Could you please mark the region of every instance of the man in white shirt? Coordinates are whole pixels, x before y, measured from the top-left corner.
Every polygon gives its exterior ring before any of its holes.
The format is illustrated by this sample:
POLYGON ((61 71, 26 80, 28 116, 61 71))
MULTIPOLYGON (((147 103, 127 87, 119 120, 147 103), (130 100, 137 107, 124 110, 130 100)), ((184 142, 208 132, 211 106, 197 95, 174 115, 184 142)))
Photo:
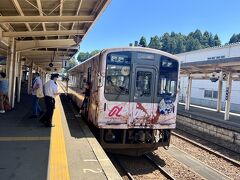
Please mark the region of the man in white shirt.
POLYGON ((56 82, 59 75, 57 74, 53 74, 52 73, 51 78, 44 86, 44 89, 46 109, 46 113, 44 115, 40 120, 46 127, 54 127, 54 125, 52 125, 52 118, 55 106, 55 95, 56 97, 59 93, 58 92, 58 87, 56 82))
POLYGON ((34 75, 34 76, 32 84, 32 118, 36 118, 40 116, 43 112, 41 107, 39 103, 39 99, 36 95, 36 93, 37 89, 41 88, 42 90, 43 86, 42 81, 40 77, 40 74, 36 72, 34 75))

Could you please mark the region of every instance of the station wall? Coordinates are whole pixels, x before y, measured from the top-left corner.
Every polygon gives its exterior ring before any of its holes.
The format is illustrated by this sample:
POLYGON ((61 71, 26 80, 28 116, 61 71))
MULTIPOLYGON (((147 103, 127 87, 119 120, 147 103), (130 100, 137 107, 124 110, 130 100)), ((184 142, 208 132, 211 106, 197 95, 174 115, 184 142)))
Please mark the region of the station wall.
MULTIPOLYGON (((233 57, 240 57, 240 43, 237 43, 219 47, 207 48, 205 49, 178 54, 176 55, 180 58, 181 62, 191 62, 207 60, 226 58, 233 57)), ((218 82, 212 82, 209 80, 192 80, 191 103, 193 104, 213 108, 217 108, 217 100, 218 82), (212 97, 206 96, 206 94, 212 92, 212 97)), ((233 81, 232 85, 231 104, 231 112, 236 112, 240 113, 240 81, 233 81)), ((180 78, 180 93, 179 100, 184 103, 186 91, 188 83, 188 79, 185 77, 180 78)), ((226 81, 223 82, 222 99, 222 108, 224 111, 225 101, 226 85, 226 81)))

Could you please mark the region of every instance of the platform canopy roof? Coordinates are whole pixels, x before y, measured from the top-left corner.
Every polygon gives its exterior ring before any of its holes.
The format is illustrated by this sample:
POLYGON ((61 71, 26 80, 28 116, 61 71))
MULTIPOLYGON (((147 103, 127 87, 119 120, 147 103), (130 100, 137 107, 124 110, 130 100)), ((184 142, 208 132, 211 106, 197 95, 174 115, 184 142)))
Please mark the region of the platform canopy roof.
POLYGON ((67 60, 71 57, 78 51, 80 43, 84 37, 110 2, 110 0, 0 0, 0 54, 6 53, 8 44, 10 38, 15 38, 16 42, 16 51, 21 53, 22 58, 25 58, 28 62, 32 62, 38 66, 46 69, 51 60, 53 61, 54 68, 60 69, 62 66, 62 61, 67 60))
POLYGON ((192 62, 182 63, 180 72, 181 76, 184 76, 189 75, 193 78, 198 79, 208 79, 210 78, 212 73, 221 73, 219 72, 227 73, 231 73, 233 77, 233 79, 238 80, 240 80, 240 57, 231 57, 233 58, 228 58, 213 60, 209 60, 192 62))

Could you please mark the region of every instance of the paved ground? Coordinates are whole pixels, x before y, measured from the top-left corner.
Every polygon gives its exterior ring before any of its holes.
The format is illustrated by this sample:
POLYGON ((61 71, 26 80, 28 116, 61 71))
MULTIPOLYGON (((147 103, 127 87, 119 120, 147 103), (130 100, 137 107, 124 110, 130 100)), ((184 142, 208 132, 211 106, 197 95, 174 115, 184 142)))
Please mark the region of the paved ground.
POLYGON ((178 111, 184 113, 188 114, 195 115, 206 118, 207 119, 218 121, 229 122, 240 124, 240 117, 238 116, 230 115, 230 119, 227 121, 224 120, 224 113, 220 113, 213 111, 199 108, 190 106, 190 110, 189 111, 185 111, 185 106, 181 104, 178 104, 178 111))
POLYGON ((15 179, 17 180, 22 179, 27 179, 42 180, 47 178, 48 157, 49 153, 50 137, 50 129, 45 128, 41 126, 37 119, 30 119, 29 117, 31 114, 31 97, 23 92, 21 103, 16 105, 15 109, 10 112, 4 114, 0 114, 0 180, 15 179))
POLYGON ((56 100, 56 106, 53 117, 54 127, 50 129, 42 126, 38 119, 31 119, 31 97, 25 93, 23 93, 21 99, 21 103, 16 105, 15 109, 4 114, 0 114, 0 180, 27 180, 62 179, 66 180, 70 179, 74 180, 83 179, 95 179, 104 180, 109 178, 112 179, 121 179, 118 173, 84 122, 80 119, 75 117, 70 104, 67 104, 66 99, 57 97, 56 100), (66 103, 63 107, 61 102, 66 103))

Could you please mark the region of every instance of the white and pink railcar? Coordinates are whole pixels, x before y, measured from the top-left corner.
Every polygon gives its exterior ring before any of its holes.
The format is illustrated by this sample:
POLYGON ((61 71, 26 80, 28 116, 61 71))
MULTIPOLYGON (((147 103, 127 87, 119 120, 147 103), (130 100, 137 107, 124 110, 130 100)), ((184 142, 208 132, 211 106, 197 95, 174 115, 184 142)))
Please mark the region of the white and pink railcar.
POLYGON ((99 139, 101 144, 105 149, 121 153, 138 155, 155 149, 160 146, 168 146, 170 142, 171 129, 174 129, 176 125, 176 118, 178 95, 179 62, 177 57, 168 53, 158 50, 148 48, 136 47, 129 47, 125 48, 114 48, 104 50, 80 64, 69 70, 70 82, 74 87, 70 93, 77 105, 80 107, 84 96, 84 82, 91 82, 91 91, 90 100, 85 111, 87 119, 99 130, 100 134, 99 139))

